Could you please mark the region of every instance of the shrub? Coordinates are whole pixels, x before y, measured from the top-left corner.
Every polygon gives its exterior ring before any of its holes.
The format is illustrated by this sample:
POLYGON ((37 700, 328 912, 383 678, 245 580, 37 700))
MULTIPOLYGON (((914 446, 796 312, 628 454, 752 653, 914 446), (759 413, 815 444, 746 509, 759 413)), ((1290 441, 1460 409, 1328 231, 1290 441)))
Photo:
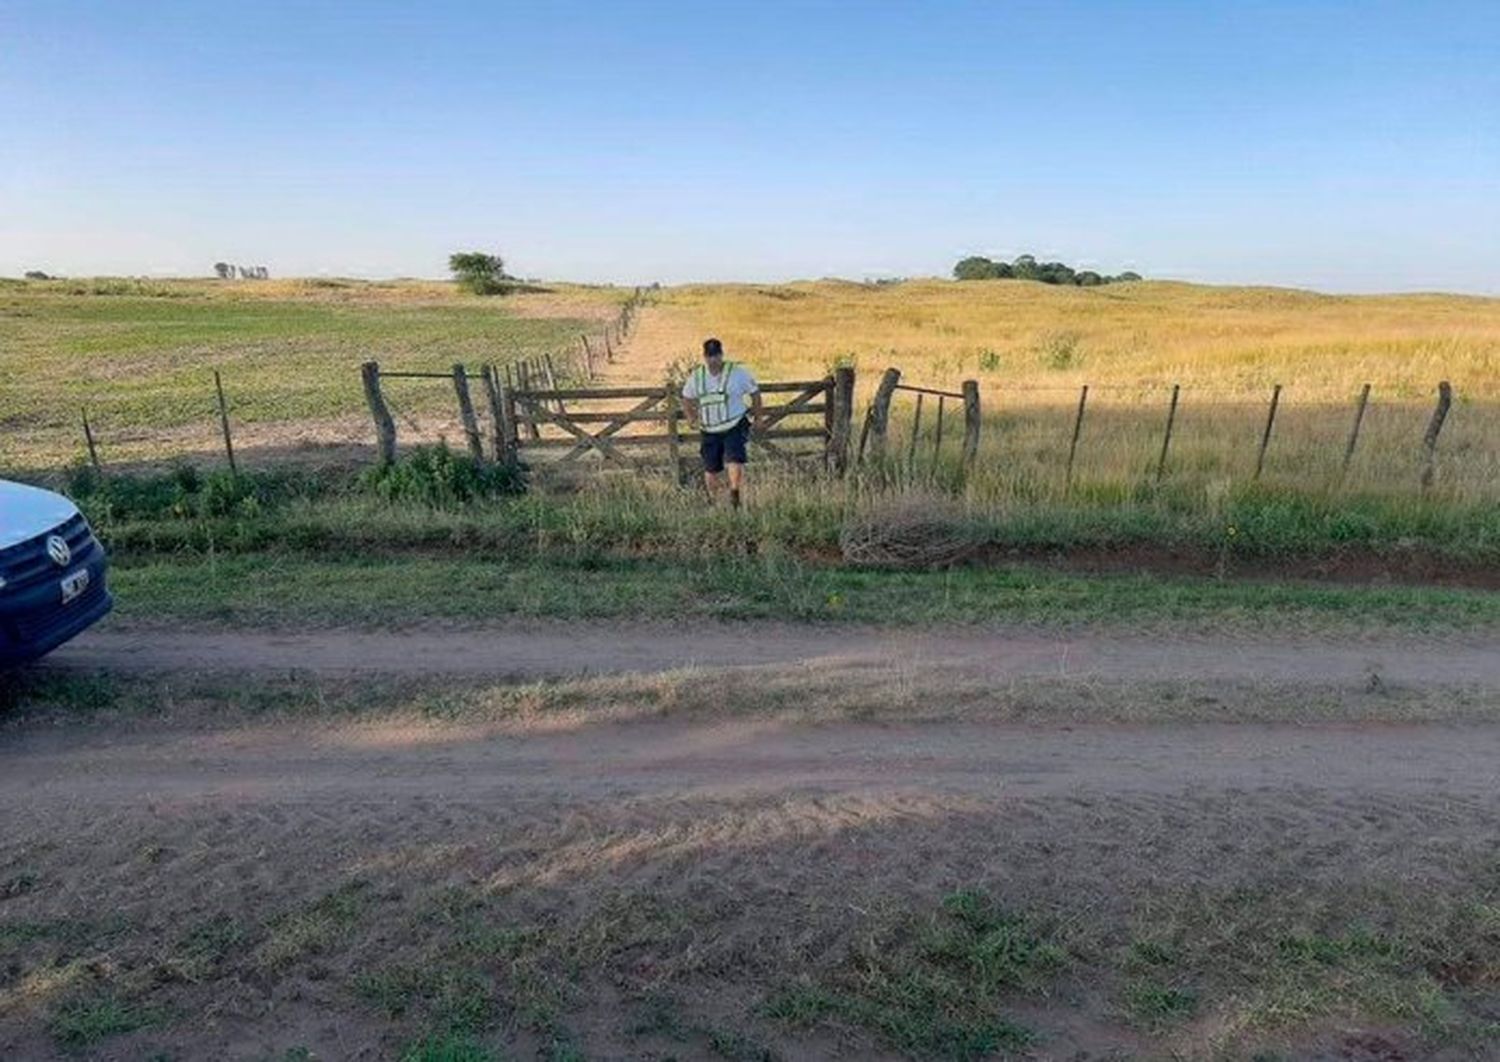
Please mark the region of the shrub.
POLYGON ((418 447, 393 464, 372 468, 361 477, 364 488, 390 501, 412 502, 437 507, 461 505, 483 497, 524 493, 526 485, 524 466, 517 463, 494 465, 483 464, 466 455, 455 454, 444 443, 434 447, 418 447))

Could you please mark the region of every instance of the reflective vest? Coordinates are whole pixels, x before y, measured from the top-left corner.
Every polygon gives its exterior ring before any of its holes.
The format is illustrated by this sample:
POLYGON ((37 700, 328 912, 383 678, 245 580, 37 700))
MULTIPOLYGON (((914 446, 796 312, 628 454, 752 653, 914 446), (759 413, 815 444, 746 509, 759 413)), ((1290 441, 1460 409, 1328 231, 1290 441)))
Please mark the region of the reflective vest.
POLYGON ((695 368, 700 422, 704 430, 713 431, 730 426, 729 407, 729 385, 736 367, 734 363, 726 361, 717 379, 716 389, 711 389, 712 379, 705 364, 695 368))

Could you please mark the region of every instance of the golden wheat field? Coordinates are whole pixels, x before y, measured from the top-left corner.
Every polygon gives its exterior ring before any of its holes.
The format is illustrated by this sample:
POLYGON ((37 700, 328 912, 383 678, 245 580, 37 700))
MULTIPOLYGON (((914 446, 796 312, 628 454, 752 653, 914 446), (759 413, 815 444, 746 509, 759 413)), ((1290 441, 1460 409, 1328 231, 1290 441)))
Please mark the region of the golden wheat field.
MULTIPOLYGON (((1025 499, 1062 490, 1082 386, 1090 387, 1077 449, 1073 489, 1124 493, 1162 477, 1214 494, 1253 477, 1275 384, 1283 386, 1261 477, 1270 484, 1400 494, 1417 492, 1424 460, 1423 435, 1435 406, 1439 380, 1451 380, 1456 398, 1438 442, 1433 494, 1469 500, 1500 498, 1500 300, 1447 295, 1333 296, 1294 290, 1142 282, 1094 288, 1065 288, 1020 281, 919 281, 877 285, 832 281, 771 285, 690 285, 656 293, 631 342, 628 373, 658 379, 667 365, 694 358, 703 336, 717 335, 765 380, 820 375, 836 363, 857 365, 859 417, 883 368, 899 367, 905 382, 953 389, 966 377, 979 381, 985 417, 976 492, 1025 499), (1368 382, 1372 391, 1347 474, 1342 467, 1361 389, 1368 382), (1173 384, 1182 388, 1166 462, 1160 456, 1173 384)), ((901 395, 893 412, 895 449, 908 455, 914 396, 901 395)), ((931 465, 937 413, 929 396, 914 461, 917 470, 931 465)), ((951 418, 945 427, 943 461, 955 454, 960 432, 951 418)))

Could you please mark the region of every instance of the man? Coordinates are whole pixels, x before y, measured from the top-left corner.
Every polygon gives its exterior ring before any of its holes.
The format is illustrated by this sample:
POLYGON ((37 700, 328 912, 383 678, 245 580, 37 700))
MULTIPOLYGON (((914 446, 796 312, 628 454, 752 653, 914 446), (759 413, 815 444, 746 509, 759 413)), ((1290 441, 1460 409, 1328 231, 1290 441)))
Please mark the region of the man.
POLYGON ((762 414, 762 404, 758 386, 750 372, 741 365, 726 361, 720 339, 710 338, 703 342, 704 363, 690 373, 681 391, 688 417, 701 432, 700 450, 710 499, 716 498, 722 486, 721 477, 727 472, 730 502, 734 509, 740 508, 747 457, 746 448, 752 424, 759 425, 762 414))

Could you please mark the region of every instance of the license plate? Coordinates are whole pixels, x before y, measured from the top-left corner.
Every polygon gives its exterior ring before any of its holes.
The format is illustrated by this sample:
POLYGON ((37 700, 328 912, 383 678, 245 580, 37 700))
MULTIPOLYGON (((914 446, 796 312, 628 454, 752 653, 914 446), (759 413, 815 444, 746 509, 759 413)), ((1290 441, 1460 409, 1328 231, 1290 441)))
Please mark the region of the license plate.
POLYGON ((69 603, 84 593, 90 585, 90 572, 86 567, 61 579, 61 599, 64 604, 69 603))

